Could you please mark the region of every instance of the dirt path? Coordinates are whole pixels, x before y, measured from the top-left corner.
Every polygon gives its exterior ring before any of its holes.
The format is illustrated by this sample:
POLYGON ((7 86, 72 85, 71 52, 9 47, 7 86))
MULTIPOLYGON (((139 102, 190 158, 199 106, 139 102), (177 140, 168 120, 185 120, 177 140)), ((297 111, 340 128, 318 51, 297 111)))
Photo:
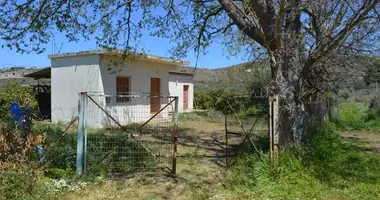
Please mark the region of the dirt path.
POLYGON ((367 149, 368 150, 376 153, 380 153, 380 132, 374 131, 346 131, 342 133, 342 137, 346 140, 360 143, 364 145, 367 149))

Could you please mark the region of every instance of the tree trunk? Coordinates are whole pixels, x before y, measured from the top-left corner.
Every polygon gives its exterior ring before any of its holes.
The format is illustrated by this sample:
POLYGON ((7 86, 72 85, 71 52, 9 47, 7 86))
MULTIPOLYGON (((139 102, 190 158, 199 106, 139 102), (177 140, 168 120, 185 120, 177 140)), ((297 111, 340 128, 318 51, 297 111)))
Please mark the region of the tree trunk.
POLYGON ((285 16, 285 23, 283 35, 281 42, 281 48, 276 53, 276 62, 272 65, 276 65, 273 76, 276 90, 280 100, 278 131, 279 129, 279 141, 280 149, 283 149, 288 146, 299 146, 303 143, 307 122, 307 114, 302 97, 303 82, 302 71, 305 65, 305 58, 304 54, 305 50, 304 39, 300 37, 301 21, 299 12, 300 6, 300 1, 290 1, 290 5, 285 16))
POLYGON ((274 93, 279 95, 280 102, 279 115, 279 122, 278 126, 279 136, 280 149, 290 146, 299 146, 303 144, 304 135, 307 125, 307 113, 305 110, 304 102, 302 100, 302 96, 301 92, 302 86, 302 79, 299 74, 295 73, 290 73, 293 75, 289 75, 289 72, 284 70, 287 68, 286 65, 291 65, 293 69, 297 66, 302 65, 301 61, 294 62, 286 64, 282 64, 278 66, 278 71, 276 75, 276 80, 274 93))

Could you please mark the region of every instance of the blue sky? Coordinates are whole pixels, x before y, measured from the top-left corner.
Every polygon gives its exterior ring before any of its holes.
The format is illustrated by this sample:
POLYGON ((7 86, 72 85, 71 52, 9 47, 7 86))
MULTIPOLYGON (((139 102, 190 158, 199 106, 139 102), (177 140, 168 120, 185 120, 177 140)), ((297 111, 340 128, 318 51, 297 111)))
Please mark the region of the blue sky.
MULTIPOLYGON (((56 54, 62 43, 61 53, 91 50, 97 49, 95 41, 81 41, 77 43, 74 42, 70 43, 68 41, 63 35, 57 34, 55 38, 55 42, 52 41, 45 46, 47 50, 41 54, 19 54, 14 50, 10 50, 6 48, 2 49, 0 47, 0 68, 4 67, 21 66, 30 67, 35 66, 39 68, 48 66, 50 65, 50 61, 47 56, 53 53, 53 47, 54 42, 57 48, 54 48, 56 54)), ((219 68, 241 63, 245 61, 242 56, 239 56, 227 58, 228 55, 225 53, 224 46, 217 44, 212 44, 208 49, 208 54, 199 56, 198 67, 211 68, 219 68)), ((171 55, 168 51, 172 46, 167 40, 145 35, 139 43, 139 48, 145 48, 146 53, 156 55, 169 57, 171 55)), ((186 60, 189 61, 191 66, 195 66, 196 58, 192 52, 190 52, 186 60)))
MULTIPOLYGON (((50 60, 48 59, 48 55, 52 54, 54 49, 56 54, 59 51, 55 48, 52 48, 55 44, 59 50, 62 43, 62 48, 60 53, 62 53, 91 50, 97 49, 95 40, 87 41, 83 40, 77 43, 69 43, 64 34, 64 33, 55 34, 54 42, 52 41, 45 46, 46 50, 43 54, 22 54, 16 53, 16 51, 5 48, 0 50, 0 68, 7 66, 22 66, 29 67, 34 66, 39 67, 45 67, 50 65, 50 60)), ((223 45, 217 44, 212 44, 207 50, 208 54, 204 55, 200 55, 197 67, 212 68, 210 69, 225 67, 244 62, 246 62, 242 55, 236 56, 231 56, 227 58, 228 54, 223 45)), ((143 48, 146 53, 159 56, 170 57, 168 50, 174 46, 166 39, 149 36, 149 31, 145 30, 142 30, 143 35, 138 42, 138 47, 139 49, 143 48)), ((185 60, 190 61, 190 65, 194 66, 196 62, 196 57, 191 50, 185 60)), ((140 10, 132 12, 132 18, 135 20, 140 20, 142 14, 140 10)), ((154 12, 164 12, 159 9, 154 12)), ((91 10, 86 11, 91 13, 91 10)), ((2 43, 1 39, 0 43, 2 43)))

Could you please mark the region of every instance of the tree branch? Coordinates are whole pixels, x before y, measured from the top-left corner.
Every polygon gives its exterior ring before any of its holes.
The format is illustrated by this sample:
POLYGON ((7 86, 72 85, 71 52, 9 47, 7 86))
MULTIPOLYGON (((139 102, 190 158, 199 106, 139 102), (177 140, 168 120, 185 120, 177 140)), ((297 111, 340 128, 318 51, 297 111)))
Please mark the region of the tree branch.
POLYGON ((232 0, 218 0, 222 7, 227 13, 228 15, 241 31, 247 35, 249 37, 261 45, 261 46, 266 47, 265 42, 265 38, 262 38, 258 33, 258 28, 254 26, 251 24, 247 23, 247 19, 244 15, 237 7, 233 2, 232 0))

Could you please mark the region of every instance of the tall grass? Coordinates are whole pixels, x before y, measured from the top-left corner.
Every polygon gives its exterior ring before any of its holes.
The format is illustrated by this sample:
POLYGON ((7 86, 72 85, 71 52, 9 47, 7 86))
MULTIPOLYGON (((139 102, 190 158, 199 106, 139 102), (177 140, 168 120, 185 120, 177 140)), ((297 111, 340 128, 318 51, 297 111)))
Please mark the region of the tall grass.
POLYGON ((274 167, 268 158, 261 163, 255 155, 242 155, 239 159, 236 166, 230 171, 228 187, 246 196, 247 199, 378 199, 380 196, 380 155, 369 153, 362 148, 352 144, 341 141, 335 125, 331 123, 326 123, 324 127, 307 140, 304 147, 300 148, 291 148, 287 149, 280 154, 278 167, 274 167))

